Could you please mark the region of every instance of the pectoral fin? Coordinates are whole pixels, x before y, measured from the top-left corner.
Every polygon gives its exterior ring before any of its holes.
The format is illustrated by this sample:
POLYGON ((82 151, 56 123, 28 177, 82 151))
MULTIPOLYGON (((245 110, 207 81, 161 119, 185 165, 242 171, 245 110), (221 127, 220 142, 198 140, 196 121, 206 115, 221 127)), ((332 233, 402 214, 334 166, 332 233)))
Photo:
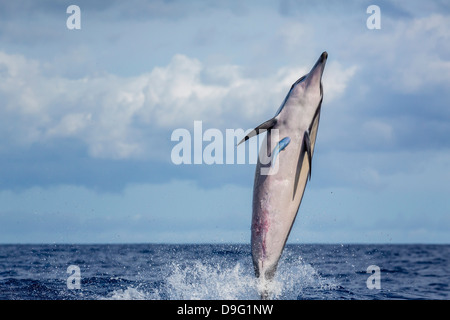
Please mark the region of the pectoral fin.
POLYGON ((291 140, 289 137, 286 137, 284 138, 278 142, 277 146, 274 149, 272 153, 272 162, 271 166, 273 167, 275 163, 277 157, 280 152, 285 149, 288 144, 289 144, 291 140))
POLYGON ((260 130, 268 130, 272 128, 277 122, 276 118, 273 118, 261 124, 254 129, 241 140, 237 145, 237 146, 241 144, 243 142, 258 134, 264 132, 260 130))

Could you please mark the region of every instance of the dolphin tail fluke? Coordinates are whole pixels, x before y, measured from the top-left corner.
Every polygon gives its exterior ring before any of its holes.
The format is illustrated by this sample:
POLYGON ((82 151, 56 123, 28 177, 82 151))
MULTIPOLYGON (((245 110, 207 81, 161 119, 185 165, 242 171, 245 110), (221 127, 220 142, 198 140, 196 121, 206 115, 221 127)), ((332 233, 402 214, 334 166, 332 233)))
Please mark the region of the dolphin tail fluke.
POLYGON ((243 142, 251 138, 252 137, 261 133, 272 128, 277 122, 276 118, 273 118, 261 124, 254 129, 241 140, 237 145, 237 146, 241 144, 243 142), (265 131, 260 131, 263 130, 265 131))

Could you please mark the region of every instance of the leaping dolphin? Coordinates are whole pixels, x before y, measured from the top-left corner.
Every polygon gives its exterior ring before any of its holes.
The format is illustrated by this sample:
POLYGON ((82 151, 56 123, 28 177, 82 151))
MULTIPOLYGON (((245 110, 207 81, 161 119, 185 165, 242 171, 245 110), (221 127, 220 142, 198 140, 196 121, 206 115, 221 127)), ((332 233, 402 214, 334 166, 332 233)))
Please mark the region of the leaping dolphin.
POLYGON ((324 51, 309 73, 300 78, 293 84, 274 117, 258 126, 242 139, 239 144, 262 132, 268 131, 263 146, 267 145, 267 150, 261 147, 260 154, 256 167, 253 194, 251 237, 252 258, 256 276, 262 282, 261 297, 268 298, 269 293, 266 285, 274 278, 278 263, 298 211, 308 179, 311 175, 311 165, 318 128, 323 94, 321 79, 328 55, 324 51), (277 130, 278 136, 283 138, 272 148, 272 130, 277 130), (270 152, 266 155, 272 160, 267 163, 261 162, 261 152, 270 152))

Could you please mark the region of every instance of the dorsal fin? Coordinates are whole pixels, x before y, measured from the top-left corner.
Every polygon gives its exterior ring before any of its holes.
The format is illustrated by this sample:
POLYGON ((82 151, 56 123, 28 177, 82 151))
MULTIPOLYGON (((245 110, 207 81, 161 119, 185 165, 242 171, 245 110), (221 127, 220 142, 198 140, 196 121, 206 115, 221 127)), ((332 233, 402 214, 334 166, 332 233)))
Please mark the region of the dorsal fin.
MULTIPOLYGON (((302 143, 302 147, 300 149, 297 165, 296 173, 295 178, 292 199, 294 199, 297 192, 297 190, 301 173, 304 166, 305 165, 307 165, 308 175, 310 179, 311 170, 310 172, 312 155, 311 150, 311 142, 310 140, 308 131, 305 131, 302 143), (306 152, 306 157, 305 155, 306 152)), ((306 178, 306 182, 307 180, 309 178, 306 178)), ((305 181, 305 185, 306 187, 306 183, 305 181)))
POLYGON ((318 107, 311 123, 308 129, 304 134, 303 141, 304 147, 300 148, 300 151, 297 166, 294 184, 293 196, 292 198, 294 199, 297 191, 300 175, 302 168, 304 164, 309 166, 308 171, 308 175, 309 181, 311 178, 311 174, 312 158, 315 146, 315 142, 316 140, 319 122, 320 121, 321 101, 318 107), (307 164, 305 164, 305 159, 309 160, 307 164), (307 155, 305 158, 305 151, 307 155))
POLYGON ((310 136, 308 131, 306 131, 304 135, 304 140, 306 152, 308 157, 309 167, 309 173, 308 171, 309 181, 311 178, 312 158, 312 152, 310 136))
POLYGON ((321 100, 309 128, 309 133, 311 144, 312 153, 313 153, 315 145, 318 129, 320 118, 321 105, 322 101, 321 100))

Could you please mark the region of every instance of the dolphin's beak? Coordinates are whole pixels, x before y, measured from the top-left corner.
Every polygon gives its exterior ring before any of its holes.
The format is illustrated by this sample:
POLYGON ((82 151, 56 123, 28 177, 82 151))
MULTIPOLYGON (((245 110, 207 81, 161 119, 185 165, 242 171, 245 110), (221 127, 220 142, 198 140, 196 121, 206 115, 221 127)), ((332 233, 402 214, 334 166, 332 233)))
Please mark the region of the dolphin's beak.
POLYGON ((325 66, 327 60, 328 54, 325 50, 319 58, 309 73, 307 77, 306 81, 310 83, 314 81, 314 82, 319 81, 319 83, 320 83, 325 66))

